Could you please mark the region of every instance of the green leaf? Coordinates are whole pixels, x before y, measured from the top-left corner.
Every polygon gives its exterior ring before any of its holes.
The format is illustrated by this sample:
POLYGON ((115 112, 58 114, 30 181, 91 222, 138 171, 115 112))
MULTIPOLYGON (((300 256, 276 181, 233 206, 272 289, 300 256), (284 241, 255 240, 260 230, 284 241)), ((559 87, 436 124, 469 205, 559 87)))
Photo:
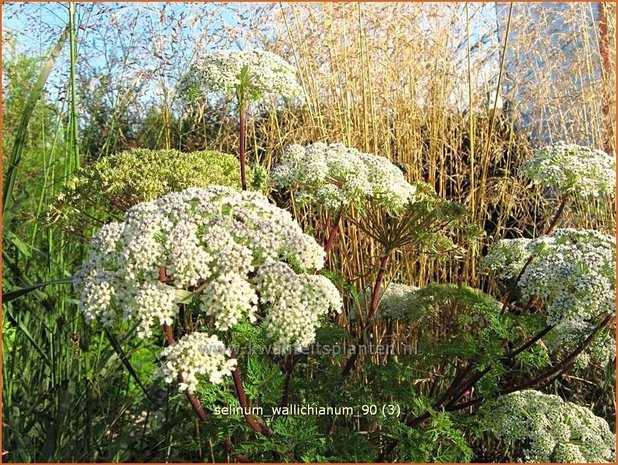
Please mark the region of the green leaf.
POLYGON ((69 277, 67 278, 63 278, 56 280, 40 283, 8 292, 2 295, 2 304, 8 303, 18 298, 29 294, 43 287, 46 287, 51 285, 66 284, 71 284, 73 281, 73 277, 69 277))
POLYGON ((195 295, 193 292, 181 289, 175 289, 175 296, 176 294, 175 302, 179 304, 187 304, 191 303, 192 300, 195 295))

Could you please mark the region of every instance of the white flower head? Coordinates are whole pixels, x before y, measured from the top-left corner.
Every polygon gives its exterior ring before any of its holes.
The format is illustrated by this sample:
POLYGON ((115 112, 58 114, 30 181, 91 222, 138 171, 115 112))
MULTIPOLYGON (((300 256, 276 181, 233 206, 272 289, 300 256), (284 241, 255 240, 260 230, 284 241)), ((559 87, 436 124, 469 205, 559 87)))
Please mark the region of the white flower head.
POLYGON ((367 199, 375 206, 385 208, 391 211, 398 211, 415 198, 416 187, 407 182, 401 170, 384 157, 362 152, 339 143, 335 144, 315 143, 305 147, 298 145, 292 145, 286 150, 280 164, 274 168, 271 177, 277 187, 292 190, 300 201, 317 203, 334 212, 342 206, 354 205, 361 208, 367 199))
POLYGON ((603 313, 615 314, 616 281, 615 258, 615 237, 602 234, 593 230, 579 230, 566 228, 557 230, 550 236, 533 240, 528 243, 527 248, 533 259, 522 275, 518 284, 521 289, 524 301, 535 296, 545 304, 548 324, 553 325, 569 321, 589 321, 603 313))
POLYGON ((504 280, 507 279, 515 278, 520 271, 524 266, 530 255, 528 247, 533 239, 521 238, 514 239, 501 239, 492 245, 487 255, 481 258, 481 265, 484 270, 491 271, 500 279, 504 280))
POLYGON ((547 395, 535 390, 524 390, 499 397, 485 405, 482 410, 486 415, 488 426, 497 437, 509 441, 516 441, 522 448, 521 452, 525 461, 554 463, 559 462, 594 463, 615 462, 615 435, 611 431, 607 422, 587 408, 563 400, 555 395, 547 395))
POLYGON ((339 311, 343 305, 338 290, 327 278, 310 274, 324 265, 324 249, 310 236, 305 234, 289 213, 271 204, 264 195, 254 192, 238 192, 231 188, 212 186, 208 188, 191 188, 164 196, 154 201, 136 205, 128 211, 124 222, 105 226, 93 239, 86 262, 75 278, 75 288, 81 295, 81 308, 87 321, 95 320, 108 327, 121 322, 136 323, 139 337, 150 337, 154 328, 164 324, 172 325, 177 316, 180 302, 194 301, 202 312, 211 319, 215 330, 226 331, 243 321, 255 323, 260 319, 280 351, 292 351, 314 342, 316 328, 321 324, 321 317, 331 311, 339 311))
POLYGON ((180 377, 182 381, 179 386, 181 391, 186 390, 191 393, 195 392, 198 386, 200 378, 206 378, 210 383, 217 384, 221 383, 224 377, 231 375, 237 364, 237 360, 229 356, 230 352, 226 348, 223 342, 219 340, 217 336, 199 332, 195 332, 184 336, 176 343, 165 348, 162 352, 163 361, 157 372, 157 377, 163 378, 166 383, 174 383, 180 377))
POLYGON ((585 197, 596 197, 602 195, 615 195, 616 189, 616 158, 602 151, 576 145, 560 142, 544 148, 536 152, 533 158, 522 165, 521 171, 531 178, 533 182, 556 188, 561 194, 572 193, 585 197))
POLYGON ((216 51, 208 52, 192 65, 190 69, 183 79, 181 87, 197 89, 206 94, 214 92, 223 94, 229 97, 241 95, 242 99, 248 101, 255 101, 278 96, 289 98, 302 96, 302 89, 297 81, 295 68, 278 55, 262 50, 250 51, 216 51))
POLYGON ((517 283, 522 292, 522 300, 527 301, 530 297, 535 297, 545 304, 548 324, 556 325, 567 322, 583 322, 588 321, 603 313, 613 314, 615 310, 615 237, 603 234, 595 230, 563 228, 555 230, 552 235, 531 239, 510 239, 498 241, 483 259, 483 266, 495 272, 499 279, 506 280, 517 277, 530 257, 531 260, 517 283))
POLYGON ((314 342, 317 329, 320 325, 320 318, 325 315, 331 310, 340 312, 343 304, 341 297, 337 289, 326 277, 318 275, 297 275, 287 264, 280 262, 272 262, 259 269, 257 276, 258 287, 261 301, 269 307, 264 323, 267 335, 272 339, 274 351, 285 352, 298 351, 314 342))

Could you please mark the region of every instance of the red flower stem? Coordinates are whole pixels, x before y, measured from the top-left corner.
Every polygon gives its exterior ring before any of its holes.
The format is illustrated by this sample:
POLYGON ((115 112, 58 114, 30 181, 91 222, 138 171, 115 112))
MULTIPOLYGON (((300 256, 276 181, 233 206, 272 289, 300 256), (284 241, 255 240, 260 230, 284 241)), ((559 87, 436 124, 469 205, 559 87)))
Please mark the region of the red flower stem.
POLYGON ((330 226, 327 239, 324 248, 325 253, 327 258, 334 244, 336 238, 339 231, 339 223, 341 219, 343 212, 344 207, 345 206, 341 205, 331 223, 330 226))
MULTIPOLYGON (((197 397, 187 391, 184 392, 186 396, 197 416, 203 421, 207 420, 207 415, 202 406, 201 403, 197 397)), ((171 326, 163 323, 162 327, 166 340, 167 346, 175 345, 175 340, 173 334, 173 330, 171 326)), ((166 272, 164 267, 159 267, 159 281, 163 283, 167 282, 167 277, 166 272)), ((178 375, 178 382, 183 384, 184 378, 180 372, 178 375)))
MULTIPOLYGON (((388 251, 386 254, 382 256, 379 269, 373 286, 369 313, 366 321, 362 328, 360 339, 361 343, 364 343, 366 335, 370 330, 377 313, 380 297, 380 293, 389 262, 390 254, 388 251)), ((360 353, 358 348, 350 357, 346 363, 341 375, 344 379, 353 369, 360 353)))
POLYGON ((386 253, 381 259, 378 272, 374 286, 372 292, 370 307, 370 312, 367 318, 367 320, 363 328, 363 332, 366 333, 370 328, 376 316, 378 308, 380 297, 380 293, 386 271, 389 263, 390 253, 386 253))
MULTIPOLYGON (((245 393, 238 364, 232 372, 232 373, 236 394, 243 412, 244 417, 247 423, 253 431, 263 434, 267 436, 272 436, 273 432, 264 424, 255 419, 249 412, 250 411, 245 393)), ((236 352, 232 350, 231 354, 231 358, 237 358, 236 352)))

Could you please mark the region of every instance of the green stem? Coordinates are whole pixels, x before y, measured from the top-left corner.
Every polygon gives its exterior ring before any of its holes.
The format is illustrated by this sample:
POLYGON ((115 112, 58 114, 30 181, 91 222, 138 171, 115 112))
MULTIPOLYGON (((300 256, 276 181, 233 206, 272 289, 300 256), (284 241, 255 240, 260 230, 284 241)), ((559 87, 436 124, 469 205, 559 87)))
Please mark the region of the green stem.
POLYGON ((241 182, 242 190, 247 190, 246 171, 246 105, 243 99, 239 98, 239 123, 240 127, 239 148, 239 156, 241 175, 241 182))

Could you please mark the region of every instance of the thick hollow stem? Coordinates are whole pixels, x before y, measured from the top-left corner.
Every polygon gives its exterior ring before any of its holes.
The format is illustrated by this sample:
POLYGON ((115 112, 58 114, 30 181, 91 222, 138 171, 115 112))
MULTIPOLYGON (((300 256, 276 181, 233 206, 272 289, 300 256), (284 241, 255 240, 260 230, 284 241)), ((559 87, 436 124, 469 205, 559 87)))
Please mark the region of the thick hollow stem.
POLYGON ((591 334, 574 350, 558 364, 550 368, 533 379, 520 385, 507 388, 500 392, 503 394, 507 394, 525 389, 540 383, 552 377, 561 373, 570 367, 578 356, 592 343, 596 336, 608 326, 612 320, 612 315, 607 315, 597 326, 591 334))
POLYGON ((239 104, 239 123, 240 127, 239 142, 239 156, 241 175, 241 182, 242 190, 247 190, 246 171, 246 106, 242 100, 239 104))
MULTIPOLYGON (((608 315, 584 341, 558 364, 550 368, 533 379, 516 386, 510 386, 499 391, 499 395, 505 395, 535 386, 547 381, 565 371, 570 367, 578 356, 592 343, 594 339, 611 321, 612 317, 608 315)), ((451 402, 444 408, 448 411, 454 411, 463 409, 481 402, 485 399, 482 396, 475 399, 460 403, 451 402)))
POLYGON ((331 223, 330 226, 326 242, 324 246, 324 250, 326 254, 326 258, 327 258, 333 246, 339 230, 339 223, 342 217, 343 213, 344 206, 341 205, 331 223))

